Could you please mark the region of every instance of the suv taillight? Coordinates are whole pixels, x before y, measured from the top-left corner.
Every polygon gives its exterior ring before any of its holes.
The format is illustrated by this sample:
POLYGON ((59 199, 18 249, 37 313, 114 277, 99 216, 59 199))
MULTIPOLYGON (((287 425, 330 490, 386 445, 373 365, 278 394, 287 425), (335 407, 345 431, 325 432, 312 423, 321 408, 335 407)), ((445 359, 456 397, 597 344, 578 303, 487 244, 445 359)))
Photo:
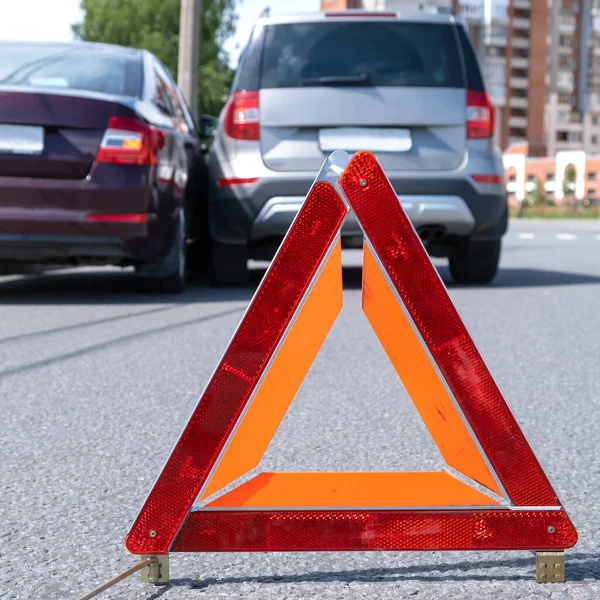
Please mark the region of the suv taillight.
POLYGON ((495 113, 493 105, 485 91, 467 91, 467 138, 489 138, 493 136, 495 125, 495 113))
POLYGON ((165 143, 165 135, 163 131, 134 119, 122 117, 112 117, 102 139, 96 161, 100 163, 147 165, 155 165, 158 161, 158 153, 163 147, 165 143))
POLYGON ((242 91, 234 94, 229 100, 227 104, 224 120, 224 129, 226 134, 233 139, 244 140, 260 140, 259 99, 259 92, 255 91, 242 91))

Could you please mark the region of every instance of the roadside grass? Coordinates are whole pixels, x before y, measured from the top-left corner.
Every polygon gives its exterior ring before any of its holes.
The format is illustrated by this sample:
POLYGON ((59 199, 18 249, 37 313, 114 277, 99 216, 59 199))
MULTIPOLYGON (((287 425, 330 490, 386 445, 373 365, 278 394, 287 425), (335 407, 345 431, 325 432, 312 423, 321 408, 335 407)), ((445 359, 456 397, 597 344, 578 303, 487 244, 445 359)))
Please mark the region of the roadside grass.
POLYGON ((583 206, 578 208, 566 206, 537 205, 529 206, 525 205, 522 210, 515 207, 510 207, 510 218, 519 219, 517 218, 554 219, 600 219, 600 205, 596 206, 583 206))

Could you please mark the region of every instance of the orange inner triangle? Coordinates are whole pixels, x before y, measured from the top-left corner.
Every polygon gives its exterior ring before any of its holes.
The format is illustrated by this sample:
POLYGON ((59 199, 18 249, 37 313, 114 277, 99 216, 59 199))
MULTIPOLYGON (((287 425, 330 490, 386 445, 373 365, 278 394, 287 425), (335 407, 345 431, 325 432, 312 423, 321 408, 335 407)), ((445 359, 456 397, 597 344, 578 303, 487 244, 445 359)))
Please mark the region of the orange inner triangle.
MULTIPOLYGON (((343 298, 341 245, 338 239, 306 297, 247 409, 240 419, 198 499, 203 501, 257 467, 342 307, 343 298)), ((315 508, 480 507, 499 506, 498 502, 445 472, 389 473, 330 473, 263 473, 207 504, 203 510, 215 508, 315 508)), ((363 271, 363 310, 447 464, 498 495, 503 495, 494 475, 429 356, 421 340, 369 248, 365 244, 363 271)))

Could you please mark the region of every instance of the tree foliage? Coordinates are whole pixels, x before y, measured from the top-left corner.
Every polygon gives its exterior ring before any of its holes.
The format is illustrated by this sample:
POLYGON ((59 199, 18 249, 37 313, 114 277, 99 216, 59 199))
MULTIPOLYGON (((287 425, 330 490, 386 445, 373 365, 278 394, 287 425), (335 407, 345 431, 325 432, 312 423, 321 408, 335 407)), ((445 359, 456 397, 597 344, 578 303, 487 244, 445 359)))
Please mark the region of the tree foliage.
POLYGON ((548 199, 544 187, 544 183, 540 177, 536 177, 535 183, 535 187, 533 195, 534 204, 538 205, 545 205, 548 199))
MULTIPOLYGON (((84 12, 84 22, 73 25, 73 32, 77 38, 84 41, 97 42, 147 49, 161 60, 173 76, 177 78, 179 31, 180 0, 81 0, 81 7, 84 12)), ((223 47, 225 42, 234 32, 237 17, 235 11, 237 0, 202 0, 199 90, 199 102, 202 113, 216 116, 220 111, 232 79, 232 73, 228 65, 229 58, 223 47)))
POLYGON ((574 164, 568 164, 565 170, 563 190, 564 194, 568 195, 572 195, 575 189, 576 171, 574 164))

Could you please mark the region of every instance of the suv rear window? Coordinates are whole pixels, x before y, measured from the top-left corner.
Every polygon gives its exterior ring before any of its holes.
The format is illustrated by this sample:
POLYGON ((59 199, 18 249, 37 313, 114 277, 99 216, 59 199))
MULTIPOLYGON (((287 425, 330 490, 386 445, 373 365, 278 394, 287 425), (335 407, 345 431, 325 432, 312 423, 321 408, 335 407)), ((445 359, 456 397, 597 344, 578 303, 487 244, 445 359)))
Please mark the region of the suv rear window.
POLYGON ((464 88, 461 57, 457 46, 457 39, 453 25, 432 23, 390 22, 343 22, 335 21, 270 25, 266 26, 260 88, 290 88, 324 84, 421 87, 464 88))
POLYGON ((457 27, 464 62, 466 78, 467 88, 472 91, 485 91, 485 88, 481 73, 472 44, 467 34, 462 26, 457 27))

